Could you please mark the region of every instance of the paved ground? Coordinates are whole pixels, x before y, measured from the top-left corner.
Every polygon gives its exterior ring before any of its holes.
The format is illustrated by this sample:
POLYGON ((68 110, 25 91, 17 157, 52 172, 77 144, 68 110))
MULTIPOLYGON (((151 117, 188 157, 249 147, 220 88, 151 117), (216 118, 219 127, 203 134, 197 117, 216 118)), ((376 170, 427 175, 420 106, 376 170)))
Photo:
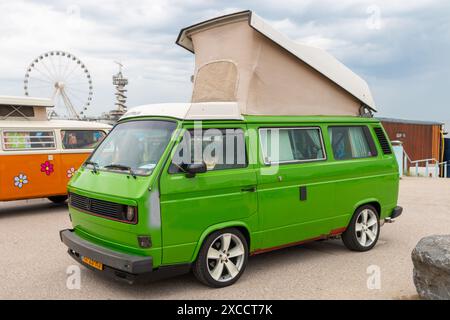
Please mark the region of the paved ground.
POLYGON ((238 283, 225 289, 213 290, 199 284, 191 274, 145 285, 129 285, 100 277, 87 269, 81 268, 81 290, 69 290, 66 286, 66 269, 75 262, 66 254, 66 248, 59 241, 58 230, 70 227, 66 207, 58 207, 44 200, 7 203, 0 203, 0 299, 22 298, 27 299, 43 298, 70 299, 215 299, 320 299, 353 298, 370 299, 415 299, 416 293, 412 281, 411 251, 420 238, 427 235, 450 233, 450 180, 438 180, 422 178, 408 178, 401 181, 400 203, 405 209, 403 216, 395 223, 383 226, 379 243, 372 251, 365 253, 348 252, 338 240, 319 242, 252 257, 245 273, 238 283), (367 267, 377 265, 381 272, 381 289, 367 289, 367 267))

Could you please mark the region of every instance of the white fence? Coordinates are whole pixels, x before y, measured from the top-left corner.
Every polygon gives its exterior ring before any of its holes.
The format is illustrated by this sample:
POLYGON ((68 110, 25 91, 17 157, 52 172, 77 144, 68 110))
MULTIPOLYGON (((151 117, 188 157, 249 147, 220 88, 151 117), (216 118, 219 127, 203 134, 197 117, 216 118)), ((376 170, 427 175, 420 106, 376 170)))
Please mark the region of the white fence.
POLYGON ((402 142, 398 141, 392 141, 393 149, 399 165, 399 172, 400 176, 404 175, 422 177, 433 177, 431 178, 448 177, 448 161, 444 162, 440 162, 435 159, 412 160, 404 150, 402 142))
POLYGON ((412 161, 403 149, 403 171, 405 175, 415 176, 419 176, 437 178, 441 177, 441 172, 443 177, 447 177, 448 166, 447 165, 447 161, 443 162, 439 162, 438 160, 434 159, 430 159, 418 160, 412 161), (410 166, 407 165, 410 164, 410 166))

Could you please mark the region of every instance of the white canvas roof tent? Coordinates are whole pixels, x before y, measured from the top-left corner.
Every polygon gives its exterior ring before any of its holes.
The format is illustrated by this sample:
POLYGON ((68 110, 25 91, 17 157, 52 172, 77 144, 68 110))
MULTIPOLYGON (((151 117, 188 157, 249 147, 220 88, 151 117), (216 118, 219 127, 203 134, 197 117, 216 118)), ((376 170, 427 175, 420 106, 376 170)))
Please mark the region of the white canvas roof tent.
POLYGON ((369 87, 366 82, 332 56, 323 50, 296 43, 288 39, 251 11, 245 11, 208 20, 181 30, 176 43, 195 54, 195 70, 192 103, 223 102, 237 102, 241 114, 258 115, 360 115, 367 112, 373 113, 376 109, 369 87))
POLYGON ((51 99, 24 97, 4 96, 0 96, 0 120, 32 120, 43 121, 47 120, 47 114, 46 109, 54 106, 53 102, 51 99))

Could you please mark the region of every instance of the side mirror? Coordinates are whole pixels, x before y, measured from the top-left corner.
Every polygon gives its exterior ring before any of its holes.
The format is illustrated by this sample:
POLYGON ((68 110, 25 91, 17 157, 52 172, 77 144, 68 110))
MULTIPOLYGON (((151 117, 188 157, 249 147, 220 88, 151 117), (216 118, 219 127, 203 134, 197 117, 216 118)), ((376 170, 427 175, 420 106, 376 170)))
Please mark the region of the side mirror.
POLYGON ((207 172, 207 167, 205 163, 205 162, 202 161, 201 163, 194 163, 185 165, 184 168, 187 173, 186 174, 187 177, 190 178, 194 177, 196 174, 203 173, 207 172))

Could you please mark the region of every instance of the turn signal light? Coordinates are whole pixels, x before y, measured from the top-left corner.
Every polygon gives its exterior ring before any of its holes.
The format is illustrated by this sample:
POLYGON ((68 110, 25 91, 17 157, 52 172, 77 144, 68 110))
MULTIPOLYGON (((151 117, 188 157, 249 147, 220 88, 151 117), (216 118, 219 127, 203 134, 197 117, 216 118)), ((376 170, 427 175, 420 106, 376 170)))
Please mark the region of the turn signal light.
POLYGON ((151 241, 151 237, 149 236, 138 236, 138 243, 141 248, 150 248, 152 245, 151 241))

